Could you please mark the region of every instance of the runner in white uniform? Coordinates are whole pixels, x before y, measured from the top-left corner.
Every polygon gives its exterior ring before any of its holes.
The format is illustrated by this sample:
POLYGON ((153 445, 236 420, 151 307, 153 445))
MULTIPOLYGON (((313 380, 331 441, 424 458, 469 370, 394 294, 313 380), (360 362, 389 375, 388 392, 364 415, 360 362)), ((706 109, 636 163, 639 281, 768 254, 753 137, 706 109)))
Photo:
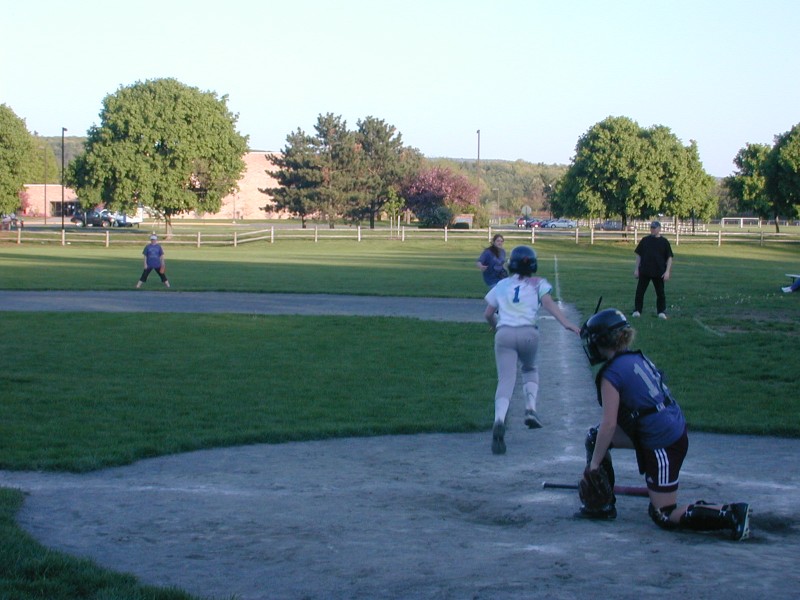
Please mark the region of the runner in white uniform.
POLYGON ((525 423, 530 429, 543 426, 536 411, 539 382, 538 370, 535 363, 540 331, 536 323, 539 307, 542 306, 556 318, 563 326, 576 334, 580 334, 580 328, 565 317, 551 296, 552 286, 543 278, 533 276, 538 267, 535 250, 527 246, 518 246, 511 252, 508 271, 513 275, 501 281, 484 296, 487 303, 485 318, 495 331, 495 355, 498 379, 495 397, 495 413, 492 437, 492 453, 503 454, 507 451, 504 439, 506 418, 516 379, 518 360, 521 365, 525 403, 525 423))

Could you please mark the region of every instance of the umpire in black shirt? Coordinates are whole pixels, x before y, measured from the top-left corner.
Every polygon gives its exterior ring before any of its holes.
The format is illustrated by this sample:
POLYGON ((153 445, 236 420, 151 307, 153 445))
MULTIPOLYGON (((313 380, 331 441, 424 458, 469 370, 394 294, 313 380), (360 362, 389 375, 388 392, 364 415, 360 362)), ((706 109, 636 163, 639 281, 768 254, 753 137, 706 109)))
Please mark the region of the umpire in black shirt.
POLYGON ((666 301, 664 285, 670 278, 673 254, 670 244, 667 239, 661 236, 661 222, 653 221, 650 227, 650 234, 642 239, 635 248, 636 260, 634 275, 638 280, 635 296, 635 307, 632 316, 639 317, 642 313, 644 296, 651 280, 656 293, 656 300, 658 317, 666 320, 666 301))

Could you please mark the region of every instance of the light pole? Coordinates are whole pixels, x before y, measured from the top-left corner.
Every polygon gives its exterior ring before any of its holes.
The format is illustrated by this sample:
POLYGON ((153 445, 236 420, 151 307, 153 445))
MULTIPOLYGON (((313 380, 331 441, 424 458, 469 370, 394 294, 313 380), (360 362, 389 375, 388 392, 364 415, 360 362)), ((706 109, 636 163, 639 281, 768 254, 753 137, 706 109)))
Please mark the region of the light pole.
POLYGON ((480 129, 478 129, 476 133, 477 133, 477 155, 476 170, 478 174, 479 178, 480 178, 480 129))
POLYGON ((61 210, 62 232, 65 228, 65 208, 64 189, 65 175, 64 170, 65 156, 64 147, 65 149, 64 139, 64 135, 68 128, 62 127, 61 142, 61 210))
POLYGON ((47 148, 46 144, 43 148, 44 156, 43 154, 44 162, 44 224, 47 225, 47 148))

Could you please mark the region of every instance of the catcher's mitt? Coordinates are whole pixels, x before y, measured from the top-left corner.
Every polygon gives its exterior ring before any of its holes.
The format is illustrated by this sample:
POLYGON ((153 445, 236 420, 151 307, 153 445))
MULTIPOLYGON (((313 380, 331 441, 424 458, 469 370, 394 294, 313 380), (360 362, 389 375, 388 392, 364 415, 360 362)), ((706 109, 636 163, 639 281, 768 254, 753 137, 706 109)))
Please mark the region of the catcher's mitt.
POLYGON ((589 511, 601 511, 607 509, 615 503, 615 498, 613 489, 613 485, 609 480, 608 474, 602 466, 596 470, 591 470, 587 467, 579 484, 579 496, 585 509, 589 511))

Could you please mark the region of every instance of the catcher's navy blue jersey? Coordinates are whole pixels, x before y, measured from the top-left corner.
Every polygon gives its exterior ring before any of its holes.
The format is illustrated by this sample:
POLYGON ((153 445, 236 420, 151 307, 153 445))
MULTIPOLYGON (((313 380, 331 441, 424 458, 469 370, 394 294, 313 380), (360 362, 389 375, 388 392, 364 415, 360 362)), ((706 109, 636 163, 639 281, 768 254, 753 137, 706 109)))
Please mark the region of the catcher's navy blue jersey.
POLYGON ((609 381, 620 394, 620 421, 624 418, 623 411, 646 413, 635 420, 636 437, 643 447, 649 449, 663 448, 672 444, 681 437, 684 432, 686 425, 681 409, 673 399, 668 400, 661 374, 648 359, 639 352, 624 352, 611 359, 602 372, 601 377, 609 381), (654 411, 657 406, 663 409, 654 411))

